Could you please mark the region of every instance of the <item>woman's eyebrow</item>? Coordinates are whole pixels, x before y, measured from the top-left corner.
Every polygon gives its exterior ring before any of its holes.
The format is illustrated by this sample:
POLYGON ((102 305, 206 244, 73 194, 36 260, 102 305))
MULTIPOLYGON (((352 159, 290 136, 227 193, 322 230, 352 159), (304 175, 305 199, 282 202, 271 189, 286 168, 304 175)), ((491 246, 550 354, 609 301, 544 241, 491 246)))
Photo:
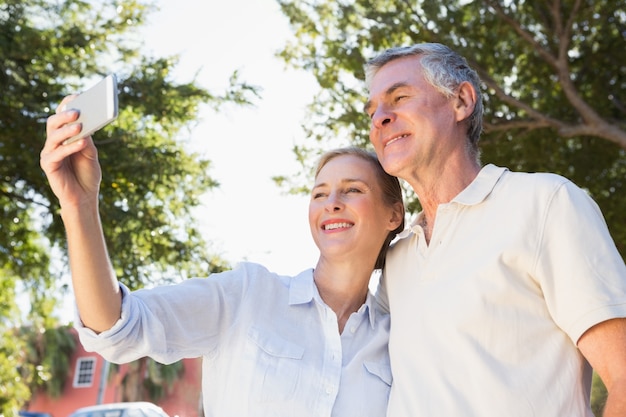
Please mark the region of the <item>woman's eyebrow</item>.
MULTIPOLYGON (((345 178, 340 180, 340 183, 343 185, 355 183, 359 183, 369 187, 369 185, 365 180, 358 178, 345 178)), ((324 182, 325 183, 318 183, 313 185, 312 190, 322 187, 326 187, 330 186, 328 184, 324 182)))

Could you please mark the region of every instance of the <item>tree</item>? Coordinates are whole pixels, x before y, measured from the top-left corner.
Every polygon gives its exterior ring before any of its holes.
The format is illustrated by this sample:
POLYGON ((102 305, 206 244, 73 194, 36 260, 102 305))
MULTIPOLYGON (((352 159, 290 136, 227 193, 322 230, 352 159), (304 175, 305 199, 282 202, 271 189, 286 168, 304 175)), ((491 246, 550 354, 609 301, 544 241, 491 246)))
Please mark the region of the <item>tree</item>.
POLYGON ((57 324, 53 316, 60 277, 66 272, 65 238, 57 201, 39 167, 39 156, 45 136, 45 120, 65 95, 79 91, 112 71, 118 75, 120 112, 116 122, 95 134, 103 171, 100 206, 109 250, 118 276, 133 289, 159 281, 209 273, 223 269, 224 262, 209 253, 192 217, 192 210, 199 205, 199 197, 219 183, 209 176, 210 161, 187 151, 184 146, 189 134, 185 128, 193 123, 202 104, 218 107, 224 103, 249 104, 257 89, 242 82, 234 72, 230 88, 218 95, 206 91, 194 82, 175 83, 170 73, 177 63, 177 57, 151 57, 142 55, 138 30, 155 5, 139 0, 82 1, 78 0, 0 0, 0 85, 3 91, 0 102, 0 205, 3 215, 0 219, 0 347, 0 415, 12 415, 30 396, 28 387, 40 386, 36 374, 54 374, 48 354, 65 351, 64 337, 30 338, 44 344, 37 355, 20 355, 25 349, 25 340, 14 340, 15 328, 27 321, 34 336, 49 333, 57 324), (20 292, 28 295, 29 312, 14 299, 20 292), (43 363, 26 363, 28 357, 39 357, 43 363))
MULTIPOLYGON (((626 47, 626 0, 492 0, 478 1, 372 0, 316 1, 278 0, 282 11, 289 19, 295 37, 278 54, 290 65, 313 72, 321 88, 310 107, 310 115, 304 127, 311 140, 295 148, 296 156, 308 173, 312 154, 320 148, 326 148, 339 137, 364 147, 368 146, 369 121, 363 111, 366 94, 363 69, 366 59, 388 47, 423 42, 439 42, 449 45, 467 57, 484 81, 485 103, 485 131, 481 140, 482 162, 507 166, 516 170, 557 172, 566 176, 589 191, 601 208, 621 254, 626 259, 626 145, 626 62, 615 55, 626 47)), ((280 177, 275 179, 299 191, 301 182, 280 177)), ((418 202, 409 194, 409 209, 414 212, 418 209, 418 202)))
MULTIPOLYGON (((121 401, 146 401, 157 402, 165 396, 174 387, 174 382, 180 378, 185 371, 183 362, 179 361, 168 365, 161 364, 150 358, 145 357, 129 363, 128 369, 121 382, 121 401)), ((119 372, 119 365, 111 364, 111 370, 110 375, 119 372)))

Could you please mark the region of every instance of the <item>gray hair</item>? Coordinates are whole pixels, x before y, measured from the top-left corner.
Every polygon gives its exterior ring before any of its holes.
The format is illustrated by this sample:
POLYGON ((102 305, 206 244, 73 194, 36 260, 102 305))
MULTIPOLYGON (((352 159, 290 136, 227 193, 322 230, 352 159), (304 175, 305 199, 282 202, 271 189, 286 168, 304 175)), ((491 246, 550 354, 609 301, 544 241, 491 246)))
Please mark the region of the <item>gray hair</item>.
POLYGON ((468 134, 469 144, 474 154, 478 154, 478 143, 483 126, 483 114, 484 110, 480 79, 476 71, 470 67, 465 58, 446 46, 438 43, 422 43, 408 46, 390 48, 368 61, 365 66, 366 84, 369 88, 373 77, 386 64, 397 59, 409 56, 422 56, 420 61, 426 81, 445 96, 449 98, 453 96, 461 83, 467 81, 473 86, 477 98, 475 107, 469 118, 468 134))

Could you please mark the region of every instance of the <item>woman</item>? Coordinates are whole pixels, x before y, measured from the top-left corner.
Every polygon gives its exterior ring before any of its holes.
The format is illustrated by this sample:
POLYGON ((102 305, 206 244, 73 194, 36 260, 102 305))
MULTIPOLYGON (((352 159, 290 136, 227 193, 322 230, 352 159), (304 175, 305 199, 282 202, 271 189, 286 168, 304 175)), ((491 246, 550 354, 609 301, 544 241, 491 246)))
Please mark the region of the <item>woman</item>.
MULTIPOLYGON (((187 280, 179 284, 132 292, 117 281, 107 253, 98 210, 98 196, 101 173, 94 144, 90 137, 66 145, 62 142, 79 132, 80 126, 67 125, 77 119, 76 111, 68 110, 49 116, 47 123, 47 139, 41 154, 41 165, 60 204, 67 235, 73 286, 80 319, 77 325, 83 345, 114 362, 128 362, 147 355, 165 364, 189 357, 203 357, 203 395, 205 416, 385 416, 391 380, 388 350, 389 316, 377 309, 377 303, 367 289, 373 269, 382 268, 389 243, 403 227, 404 212, 399 181, 384 172, 374 154, 355 148, 340 149, 325 154, 320 160, 311 194, 309 217, 311 233, 320 253, 316 266, 293 277, 276 275, 258 264, 243 263, 231 271, 187 280)), ((66 97, 59 108, 73 98, 66 97)))

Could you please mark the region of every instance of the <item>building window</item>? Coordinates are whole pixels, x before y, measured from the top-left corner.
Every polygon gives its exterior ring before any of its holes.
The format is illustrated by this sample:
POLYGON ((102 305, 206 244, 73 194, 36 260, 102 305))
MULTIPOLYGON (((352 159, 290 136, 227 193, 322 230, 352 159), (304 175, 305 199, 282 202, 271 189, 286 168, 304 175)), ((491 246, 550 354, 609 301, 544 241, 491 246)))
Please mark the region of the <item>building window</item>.
POLYGON ((74 375, 73 387, 77 388, 90 387, 92 386, 95 374, 96 357, 84 357, 77 359, 76 369, 74 375))

